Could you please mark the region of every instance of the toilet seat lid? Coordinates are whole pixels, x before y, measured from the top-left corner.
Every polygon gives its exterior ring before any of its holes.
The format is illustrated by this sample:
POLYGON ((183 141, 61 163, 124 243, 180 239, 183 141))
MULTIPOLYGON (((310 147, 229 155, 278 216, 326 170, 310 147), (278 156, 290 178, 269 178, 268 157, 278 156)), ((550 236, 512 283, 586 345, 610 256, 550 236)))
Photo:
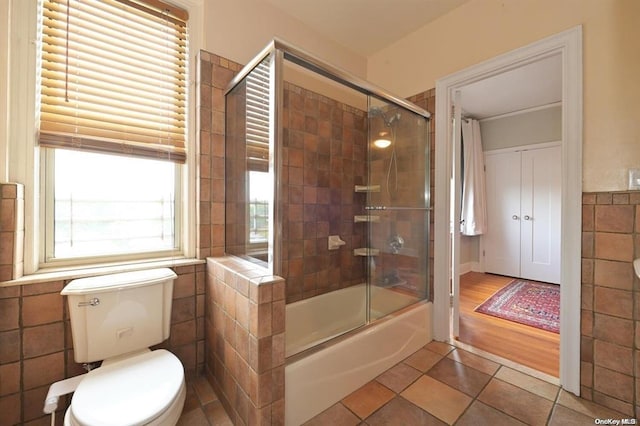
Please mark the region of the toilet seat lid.
POLYGON ((184 380, 184 370, 180 361, 171 353, 163 349, 159 349, 119 361, 93 370, 81 381, 72 398, 71 408, 74 419, 81 424, 98 426, 117 425, 142 425, 148 423, 165 411, 178 395, 184 380))

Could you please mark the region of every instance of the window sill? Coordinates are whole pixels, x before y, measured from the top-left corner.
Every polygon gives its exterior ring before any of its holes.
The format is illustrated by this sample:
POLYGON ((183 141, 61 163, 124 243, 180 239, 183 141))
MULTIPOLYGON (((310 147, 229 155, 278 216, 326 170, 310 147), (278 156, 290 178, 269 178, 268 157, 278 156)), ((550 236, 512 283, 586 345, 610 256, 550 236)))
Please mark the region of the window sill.
POLYGON ((13 280, 0 282, 0 287, 6 287, 18 285, 31 284, 63 280, 67 280, 85 277, 156 268, 169 267, 169 268, 202 264, 206 263, 206 260, 193 258, 171 258, 151 261, 146 261, 134 263, 123 263, 103 265, 94 265, 90 266, 84 265, 82 267, 70 268, 52 268, 42 269, 35 273, 13 280))

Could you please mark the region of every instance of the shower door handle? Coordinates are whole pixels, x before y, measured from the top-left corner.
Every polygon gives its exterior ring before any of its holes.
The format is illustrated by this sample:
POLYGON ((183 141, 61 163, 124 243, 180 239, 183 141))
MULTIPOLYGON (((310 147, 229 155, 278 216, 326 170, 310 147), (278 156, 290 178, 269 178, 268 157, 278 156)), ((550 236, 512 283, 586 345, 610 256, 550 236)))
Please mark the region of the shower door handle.
POLYGON ((532 219, 529 215, 525 215, 524 217, 525 218, 523 219, 528 221, 532 219))
POLYGON ((513 220, 517 220, 520 218, 516 215, 513 215, 512 218, 513 220))

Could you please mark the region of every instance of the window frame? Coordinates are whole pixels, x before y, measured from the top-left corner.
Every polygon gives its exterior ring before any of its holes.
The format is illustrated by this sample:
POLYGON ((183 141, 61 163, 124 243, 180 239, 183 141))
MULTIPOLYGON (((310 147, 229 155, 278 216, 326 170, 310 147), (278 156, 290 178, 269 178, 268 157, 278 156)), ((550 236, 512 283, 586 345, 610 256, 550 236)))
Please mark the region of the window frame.
MULTIPOLYGON (((4 145, 0 152, 0 161, 7 164, 6 181, 23 183, 25 192, 24 215, 24 276, 50 271, 54 265, 42 265, 40 256, 45 224, 41 220, 41 198, 44 194, 41 187, 40 164, 42 157, 41 148, 36 144, 37 69, 38 65, 40 4, 39 0, 11 2, 7 25, 9 42, 7 87, 8 109, 6 120, 7 134, 6 141, 0 134, 0 144, 4 145)), ((202 0, 172 0, 168 2, 187 10, 190 16, 188 23, 189 51, 187 83, 188 98, 187 135, 187 161, 181 168, 181 230, 181 253, 170 256, 170 260, 195 259, 197 235, 197 201, 196 186, 199 149, 197 145, 196 118, 196 90, 195 77, 198 67, 197 57, 203 43, 204 4, 202 0)), ((68 270, 104 265, 107 260, 96 258, 86 263, 75 262, 61 267, 68 270)), ((121 264, 157 261, 164 258, 150 256, 137 260, 127 255, 127 260, 121 264)))

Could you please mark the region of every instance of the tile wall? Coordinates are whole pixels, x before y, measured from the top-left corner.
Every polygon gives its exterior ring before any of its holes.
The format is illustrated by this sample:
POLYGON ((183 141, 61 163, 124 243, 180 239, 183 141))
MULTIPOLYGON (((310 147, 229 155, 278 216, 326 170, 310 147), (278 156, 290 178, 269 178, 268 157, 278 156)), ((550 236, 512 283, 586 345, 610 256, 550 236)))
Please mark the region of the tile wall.
POLYGON ((353 249, 366 246, 364 224, 354 224, 354 214, 363 214, 367 194, 354 192, 354 186, 366 184, 366 115, 364 111, 290 83, 284 82, 283 141, 282 201, 285 206, 283 210, 282 274, 286 281, 286 298, 289 303, 360 283, 365 280, 365 258, 353 256, 353 249), (328 235, 339 235, 347 244, 334 251, 328 251, 328 235))
POLYGON ((210 256, 220 256, 224 255, 225 237, 225 189, 224 185, 225 173, 225 145, 224 140, 225 118, 225 104, 224 91, 229 83, 242 66, 234 62, 205 51, 200 51, 199 67, 197 81, 198 87, 197 110, 199 141, 197 145, 199 149, 199 172, 198 187, 199 201, 198 224, 198 258, 203 259, 210 256))
POLYGON ((429 132, 430 154, 430 207, 432 210, 430 215, 429 232, 429 259, 428 263, 429 285, 429 300, 433 301, 433 277, 434 255, 434 217, 433 210, 435 203, 435 148, 435 90, 434 88, 412 96, 406 99, 431 113, 429 132))
MULTIPOLYGON (((389 106, 385 113, 386 119, 398 117, 390 129, 381 118, 374 116, 370 123, 372 135, 377 135, 381 132, 390 133, 392 145, 382 149, 370 144, 370 154, 369 181, 371 185, 380 185, 380 191, 369 194, 369 204, 375 206, 387 206, 405 208, 424 208, 426 187, 428 151, 431 147, 427 144, 429 130, 408 111, 403 111, 394 106, 389 106)), ((426 218, 430 215, 424 209, 394 210, 372 211, 372 217, 379 217, 379 221, 371 224, 369 237, 371 247, 382 250, 374 259, 375 265, 372 275, 373 284, 385 286, 398 284, 422 298, 427 291, 426 287, 428 266, 425 261, 428 245, 425 238, 429 223, 426 218), (400 238, 403 246, 395 253, 390 242, 396 236, 400 238)))
POLYGON ((632 261, 640 256, 640 191, 624 192, 583 193, 582 236, 582 283, 581 354, 581 396, 631 416, 640 414, 640 280, 635 276, 632 261))
POLYGON ((2 183, 0 186, 0 282, 20 278, 23 274, 24 211, 24 186, 16 183, 2 183))
POLYGON ((207 355, 206 372, 208 380, 214 387, 234 424, 271 425, 284 425, 285 302, 285 284, 282 278, 269 275, 266 269, 236 257, 207 258, 207 302, 206 329, 207 355))

